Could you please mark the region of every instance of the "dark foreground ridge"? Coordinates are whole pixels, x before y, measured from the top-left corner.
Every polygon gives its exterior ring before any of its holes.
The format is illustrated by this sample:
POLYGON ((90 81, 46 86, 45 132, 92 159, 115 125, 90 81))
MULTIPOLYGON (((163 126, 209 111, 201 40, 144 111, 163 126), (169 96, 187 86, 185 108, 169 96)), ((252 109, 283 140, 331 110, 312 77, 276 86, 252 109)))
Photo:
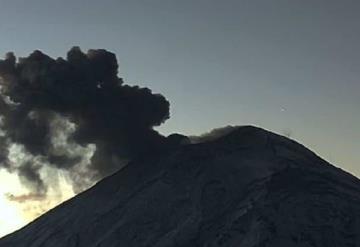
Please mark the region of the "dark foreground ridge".
POLYGON ((134 162, 115 174, 104 179, 90 189, 50 211, 22 229, 0 240, 0 247, 146 247, 213 247, 218 246, 235 247, 360 247, 360 183, 358 179, 326 162, 300 144, 286 138, 258 128, 248 126, 238 128, 225 136, 205 143, 184 145, 164 155, 134 162))

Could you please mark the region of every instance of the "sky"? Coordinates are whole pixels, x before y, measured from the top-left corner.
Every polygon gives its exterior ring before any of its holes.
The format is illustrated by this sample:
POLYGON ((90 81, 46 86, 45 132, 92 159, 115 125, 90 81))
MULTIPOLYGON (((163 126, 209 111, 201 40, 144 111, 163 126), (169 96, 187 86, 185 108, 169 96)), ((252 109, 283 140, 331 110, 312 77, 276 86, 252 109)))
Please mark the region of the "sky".
MULTIPOLYGON (((0 0, 0 55, 12 50, 18 56, 26 56, 37 48, 54 57, 63 56, 73 46, 79 46, 85 51, 91 48, 104 48, 117 54, 120 67, 120 75, 126 83, 150 87, 154 92, 163 94, 171 103, 171 118, 157 130, 164 134, 176 132, 189 135, 202 133, 214 128, 229 125, 256 125, 275 132, 288 135, 308 147, 333 164, 360 177, 360 69, 360 2, 355 0, 306 0, 302 1, 286 0, 226 0, 220 1, 206 0, 152 0, 144 1, 102 0, 64 0, 60 1, 46 0, 0 0)), ((12 231, 35 217, 33 208, 39 205, 16 205, 6 199, 6 194, 22 191, 21 184, 15 175, 0 171, 0 227, 0 236, 12 231)), ((50 202, 51 206, 74 195, 64 182, 62 188, 67 191, 62 198, 50 202)))

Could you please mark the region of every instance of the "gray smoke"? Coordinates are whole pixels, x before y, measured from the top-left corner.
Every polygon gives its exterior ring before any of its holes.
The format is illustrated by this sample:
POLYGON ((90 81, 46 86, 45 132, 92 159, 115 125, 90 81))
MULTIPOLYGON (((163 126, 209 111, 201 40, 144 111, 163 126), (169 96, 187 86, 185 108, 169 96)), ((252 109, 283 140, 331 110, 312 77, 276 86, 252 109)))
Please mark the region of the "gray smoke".
POLYGON ((1 117, 0 150, 0 166, 11 172, 17 173, 21 180, 31 191, 29 198, 38 198, 47 192, 46 174, 41 172, 49 168, 69 172, 75 190, 79 191, 93 182, 120 169, 129 160, 160 152, 165 148, 167 139, 153 129, 169 118, 169 103, 163 95, 153 93, 150 89, 126 85, 118 75, 118 66, 116 56, 112 53, 102 49, 83 52, 78 47, 74 47, 67 54, 66 58, 52 58, 38 50, 26 57, 17 59, 13 53, 8 53, 4 60, 0 60, 0 113, 1 117))
POLYGON ((212 141, 217 139, 230 133, 240 127, 241 126, 233 126, 229 125, 222 127, 213 129, 208 132, 198 135, 189 136, 190 142, 195 144, 196 143, 200 143, 212 141))

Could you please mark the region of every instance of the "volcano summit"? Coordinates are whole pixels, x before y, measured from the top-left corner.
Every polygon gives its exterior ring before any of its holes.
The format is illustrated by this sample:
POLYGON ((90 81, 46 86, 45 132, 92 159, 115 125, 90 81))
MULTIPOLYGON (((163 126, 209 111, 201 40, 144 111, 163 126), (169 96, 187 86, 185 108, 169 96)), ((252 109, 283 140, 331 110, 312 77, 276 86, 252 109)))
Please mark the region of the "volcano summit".
POLYGON ((236 128, 224 136, 203 143, 182 145, 164 154, 135 160, 116 173, 104 179, 88 190, 48 212, 22 229, 0 240, 0 247, 113 247, 117 246, 136 247, 146 246, 157 247, 220 246, 233 247, 237 246, 248 247, 323 247, 342 246, 353 247, 360 246, 360 183, 357 178, 327 163, 305 147, 289 139, 256 127, 246 126, 236 128))

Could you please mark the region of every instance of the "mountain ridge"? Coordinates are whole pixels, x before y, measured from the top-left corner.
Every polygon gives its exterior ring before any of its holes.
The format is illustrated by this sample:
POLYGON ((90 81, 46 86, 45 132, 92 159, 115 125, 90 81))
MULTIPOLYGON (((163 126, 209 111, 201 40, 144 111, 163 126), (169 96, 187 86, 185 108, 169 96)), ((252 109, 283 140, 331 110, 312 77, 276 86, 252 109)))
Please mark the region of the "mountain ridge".
POLYGON ((183 145, 170 151, 163 155, 135 161, 116 173, 99 182, 95 186, 53 209, 23 228, 1 239, 0 246, 27 247, 57 247, 144 246, 168 247, 177 246, 242 246, 246 247, 275 246, 279 247, 286 246, 312 247, 327 246, 360 246, 360 200, 360 183, 357 178, 333 166, 302 145, 292 140, 253 126, 243 126, 217 139, 202 143, 183 145))

